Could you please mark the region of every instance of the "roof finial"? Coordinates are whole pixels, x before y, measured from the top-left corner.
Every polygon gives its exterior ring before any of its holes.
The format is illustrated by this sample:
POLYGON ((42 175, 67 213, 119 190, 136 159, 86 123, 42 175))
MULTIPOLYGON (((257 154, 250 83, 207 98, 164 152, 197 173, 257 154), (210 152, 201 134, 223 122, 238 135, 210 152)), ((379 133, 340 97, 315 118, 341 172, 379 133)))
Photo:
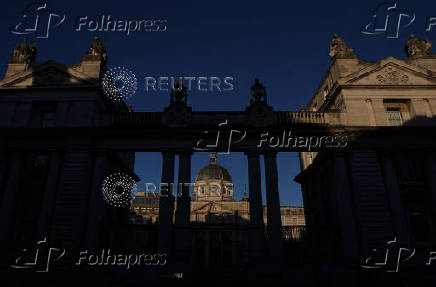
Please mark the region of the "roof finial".
POLYGON ((248 201, 247 191, 246 190, 246 184, 244 184, 244 190, 243 197, 243 201, 248 201))
POLYGON ((216 163, 216 155, 215 153, 211 153, 210 156, 210 163, 211 165, 215 165, 216 163))

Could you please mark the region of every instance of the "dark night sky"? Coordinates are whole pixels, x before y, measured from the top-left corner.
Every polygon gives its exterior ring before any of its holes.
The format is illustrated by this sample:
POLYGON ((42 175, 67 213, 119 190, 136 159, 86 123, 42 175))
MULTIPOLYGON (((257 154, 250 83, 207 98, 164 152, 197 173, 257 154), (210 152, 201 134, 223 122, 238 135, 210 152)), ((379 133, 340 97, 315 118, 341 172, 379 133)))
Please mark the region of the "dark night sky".
MULTIPOLYGON (((42 62, 51 59, 63 64, 70 64, 80 61, 87 50, 91 39, 96 35, 106 44, 109 58, 109 67, 123 66, 133 71, 138 79, 138 90, 129 102, 136 111, 162 111, 169 102, 169 92, 144 92, 144 77, 177 76, 233 77, 234 90, 230 92, 207 92, 191 91, 188 96, 188 102, 194 111, 205 110, 244 110, 248 103, 248 93, 255 77, 259 77, 267 89, 269 104, 276 110, 297 110, 301 104, 306 104, 313 94, 329 65, 328 47, 334 33, 338 33, 355 52, 360 59, 375 61, 391 56, 403 59, 405 55, 403 46, 411 33, 428 38, 436 43, 436 26, 429 32, 424 31, 427 16, 436 16, 436 1, 397 1, 398 7, 416 14, 416 20, 408 27, 401 29, 399 39, 388 39, 381 35, 365 35, 360 32, 361 27, 372 21, 372 12, 380 1, 200 1, 80 1, 46 1, 49 8, 61 11, 66 14, 65 22, 50 31, 49 39, 37 39, 26 36, 31 42, 36 42, 38 53, 37 61, 42 62), (104 32, 74 31, 77 17, 82 16, 97 19, 102 14, 109 14, 116 19, 167 19, 167 32, 133 32, 128 36, 123 32, 104 32)), ((3 40, 0 46, 0 67, 3 74, 15 46, 24 36, 11 34, 10 27, 22 20, 22 11, 30 1, 4 1, 0 13, 0 32, 3 40)), ((301 192, 293 177, 300 171, 296 153, 284 153, 278 155, 279 186, 282 205, 302 205, 301 192)), ((247 178, 247 163, 243 154, 233 153, 229 155, 219 155, 218 163, 229 169, 234 178, 237 200, 241 197, 247 178)), ((147 154, 137 154, 136 171, 143 181, 159 183, 161 159, 159 153, 147 154)), ((194 154, 192 166, 192 178, 200 168, 208 162, 208 154, 194 154)))

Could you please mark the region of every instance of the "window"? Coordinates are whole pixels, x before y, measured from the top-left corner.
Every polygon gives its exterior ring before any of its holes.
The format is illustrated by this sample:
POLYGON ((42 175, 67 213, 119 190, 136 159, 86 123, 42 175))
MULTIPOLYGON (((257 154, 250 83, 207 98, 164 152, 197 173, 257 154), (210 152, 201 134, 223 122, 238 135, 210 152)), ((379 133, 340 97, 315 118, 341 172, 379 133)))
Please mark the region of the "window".
POLYGON ((410 100, 406 99, 386 99, 384 101, 383 100, 385 108, 387 117, 387 121, 390 126, 399 126, 404 124, 409 120, 410 120, 409 108, 410 104, 410 100))
POLYGON ((46 128, 54 127, 55 126, 55 122, 56 116, 54 111, 43 111, 41 115, 41 127, 46 128))
POLYGON ((403 121, 402 119, 401 112, 400 108, 387 108, 387 115, 389 123, 392 126, 398 126, 402 125, 403 121))
POLYGON ((56 102, 34 102, 32 105, 32 127, 39 128, 50 128, 55 126, 57 106, 56 102))

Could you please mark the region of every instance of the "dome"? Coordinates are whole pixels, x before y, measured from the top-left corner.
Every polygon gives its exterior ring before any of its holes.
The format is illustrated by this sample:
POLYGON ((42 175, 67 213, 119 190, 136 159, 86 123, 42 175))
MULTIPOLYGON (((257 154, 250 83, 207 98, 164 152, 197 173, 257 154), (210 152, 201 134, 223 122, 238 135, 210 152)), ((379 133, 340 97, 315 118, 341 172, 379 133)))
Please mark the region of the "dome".
POLYGON ((220 179, 225 181, 232 182, 232 178, 229 172, 225 168, 221 166, 216 164, 216 155, 211 153, 210 157, 210 161, 209 165, 206 166, 201 169, 200 170, 197 174, 195 181, 214 179, 220 179))

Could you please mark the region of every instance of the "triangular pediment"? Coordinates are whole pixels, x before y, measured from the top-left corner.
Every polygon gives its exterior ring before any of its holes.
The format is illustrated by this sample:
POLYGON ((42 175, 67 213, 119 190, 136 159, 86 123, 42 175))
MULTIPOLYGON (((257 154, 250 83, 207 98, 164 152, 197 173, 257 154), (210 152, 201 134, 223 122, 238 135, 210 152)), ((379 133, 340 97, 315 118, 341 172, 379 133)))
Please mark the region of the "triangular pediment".
POLYGON ((215 202, 211 201, 213 202, 208 202, 203 205, 199 206, 198 206, 193 210, 194 212, 203 213, 210 213, 208 212, 215 213, 233 213, 233 211, 229 208, 226 206, 224 202, 220 203, 221 202, 215 202))
POLYGON ((424 85, 436 85, 436 78, 433 72, 422 67, 410 64, 398 59, 391 57, 364 68, 358 72, 341 79, 341 84, 350 85, 424 85))
POLYGON ((98 85, 98 82, 87 75, 71 67, 65 66, 49 60, 48 62, 38 65, 30 69, 13 75, 0 81, 0 88, 43 87, 55 87, 94 86, 98 85))

